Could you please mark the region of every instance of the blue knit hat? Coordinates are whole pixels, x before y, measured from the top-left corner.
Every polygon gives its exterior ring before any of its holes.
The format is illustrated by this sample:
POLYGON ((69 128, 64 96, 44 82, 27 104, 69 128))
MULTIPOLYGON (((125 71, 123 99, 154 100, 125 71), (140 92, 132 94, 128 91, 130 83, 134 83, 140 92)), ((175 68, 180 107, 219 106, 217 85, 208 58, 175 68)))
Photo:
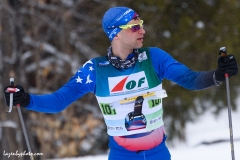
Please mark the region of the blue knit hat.
POLYGON ((115 36, 121 31, 121 28, 117 28, 121 25, 125 25, 134 18, 138 16, 138 14, 133 10, 129 8, 125 7, 115 7, 111 8, 107 11, 105 13, 102 20, 102 26, 104 31, 110 40, 111 42, 115 36))

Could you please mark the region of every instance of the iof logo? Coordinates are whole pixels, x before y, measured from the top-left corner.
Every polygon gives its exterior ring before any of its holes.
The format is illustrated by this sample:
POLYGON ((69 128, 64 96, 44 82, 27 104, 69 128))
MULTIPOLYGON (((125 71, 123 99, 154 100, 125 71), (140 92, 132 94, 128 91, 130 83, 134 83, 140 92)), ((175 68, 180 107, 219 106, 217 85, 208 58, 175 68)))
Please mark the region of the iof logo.
POLYGON ((148 84, 147 79, 144 72, 142 71, 143 72, 136 73, 129 76, 122 76, 109 78, 109 84, 110 92, 113 93, 117 93, 124 92, 133 91, 141 89, 148 88, 148 84))

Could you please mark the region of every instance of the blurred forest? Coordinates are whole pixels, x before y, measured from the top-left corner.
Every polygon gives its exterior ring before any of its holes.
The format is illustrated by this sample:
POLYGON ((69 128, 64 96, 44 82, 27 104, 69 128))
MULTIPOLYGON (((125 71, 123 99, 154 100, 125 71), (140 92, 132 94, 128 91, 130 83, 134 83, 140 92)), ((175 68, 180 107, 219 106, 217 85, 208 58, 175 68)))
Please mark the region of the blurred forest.
MULTIPOLYGON (((101 22, 103 16, 108 7, 119 6, 127 6, 134 9, 144 21, 144 28, 146 32, 144 42, 144 47, 151 46, 156 46, 168 52, 176 59, 196 71, 217 69, 218 52, 220 47, 226 46, 229 53, 234 54, 240 63, 240 1, 234 0, 167 0, 163 1, 155 0, 123 0, 119 1, 115 0, 0 0, 0 105, 1 109, 0 124, 0 153, 27 150, 18 115, 15 107, 10 115, 5 113, 8 109, 5 104, 3 90, 5 86, 9 85, 9 78, 14 76, 16 84, 22 85, 27 93, 42 94, 54 92, 59 88, 89 59, 101 55, 105 55, 110 43, 102 29, 101 22)), ((63 157, 84 156, 82 155, 105 153, 108 148, 108 138, 104 121, 94 95, 87 94, 59 114, 47 114, 30 111, 22 108, 22 110, 33 153, 42 153, 45 155, 37 158, 41 159, 63 157)), ((163 80, 163 88, 167 89, 168 97, 163 100, 165 124, 168 136, 168 143, 174 145, 174 140, 184 141, 186 137, 184 128, 187 122, 197 120, 197 117, 210 108, 214 111, 213 116, 217 115, 222 109, 227 107, 225 83, 218 87, 213 87, 206 90, 196 91, 189 91, 169 81, 163 80)), ((238 81, 240 74, 230 79, 231 98, 234 111, 239 107, 235 103, 239 90, 238 81)), ((1 154, 0 159, 9 159, 1 154)), ((30 158, 26 156, 18 159, 26 159, 30 158)), ((226 112, 226 122, 228 120, 226 112)))

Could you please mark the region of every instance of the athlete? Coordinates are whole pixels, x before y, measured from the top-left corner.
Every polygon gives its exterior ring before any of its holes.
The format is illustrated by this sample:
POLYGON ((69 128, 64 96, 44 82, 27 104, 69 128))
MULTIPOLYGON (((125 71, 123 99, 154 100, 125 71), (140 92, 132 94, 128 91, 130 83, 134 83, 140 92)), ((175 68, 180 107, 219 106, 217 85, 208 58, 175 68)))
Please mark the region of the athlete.
MULTIPOLYGON (((23 87, 17 85, 16 87, 19 91, 13 94, 13 106, 19 104, 29 110, 47 113, 56 113, 61 111, 85 94, 91 92, 95 94, 107 126, 107 132, 109 136, 109 160, 170 160, 171 158, 169 151, 165 144, 166 136, 164 129, 162 102, 163 98, 167 97, 167 93, 162 87, 162 83, 163 79, 170 80, 187 89, 192 90, 198 90, 218 85, 225 80, 224 74, 228 73, 230 77, 238 73, 238 68, 236 60, 233 54, 218 58, 218 65, 217 70, 196 72, 190 69, 176 60, 170 55, 162 49, 155 47, 142 48, 145 31, 143 27, 144 22, 134 10, 126 7, 114 7, 106 11, 102 20, 102 26, 111 43, 110 47, 108 48, 106 56, 98 57, 92 59, 86 62, 67 83, 58 90, 52 94, 36 95, 25 93, 23 87)), ((10 98, 8 90, 9 86, 4 89, 6 104, 9 106, 10 98)))

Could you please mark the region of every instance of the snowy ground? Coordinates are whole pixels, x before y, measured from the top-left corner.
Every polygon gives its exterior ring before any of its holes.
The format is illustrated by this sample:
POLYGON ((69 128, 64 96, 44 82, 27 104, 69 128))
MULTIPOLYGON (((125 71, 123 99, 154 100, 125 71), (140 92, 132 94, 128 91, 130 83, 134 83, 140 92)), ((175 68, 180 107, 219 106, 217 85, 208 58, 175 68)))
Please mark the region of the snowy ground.
MULTIPOLYGON (((222 111, 218 117, 213 116, 210 112, 203 115, 194 123, 189 123, 187 126, 186 131, 188 139, 186 143, 181 143, 173 148, 169 147, 170 153, 171 151, 172 160, 232 160, 231 155, 231 150, 229 138, 230 134, 229 132, 228 115, 228 109, 222 111), (209 145, 204 145, 199 143, 206 142, 212 142, 216 140, 226 140, 228 141, 209 145)), ((235 159, 238 160, 240 159, 240 107, 238 107, 238 112, 232 112, 233 131, 234 143, 235 159)), ((66 158, 60 160, 107 160, 107 155, 100 155, 96 156, 90 156, 74 158, 66 158)))

